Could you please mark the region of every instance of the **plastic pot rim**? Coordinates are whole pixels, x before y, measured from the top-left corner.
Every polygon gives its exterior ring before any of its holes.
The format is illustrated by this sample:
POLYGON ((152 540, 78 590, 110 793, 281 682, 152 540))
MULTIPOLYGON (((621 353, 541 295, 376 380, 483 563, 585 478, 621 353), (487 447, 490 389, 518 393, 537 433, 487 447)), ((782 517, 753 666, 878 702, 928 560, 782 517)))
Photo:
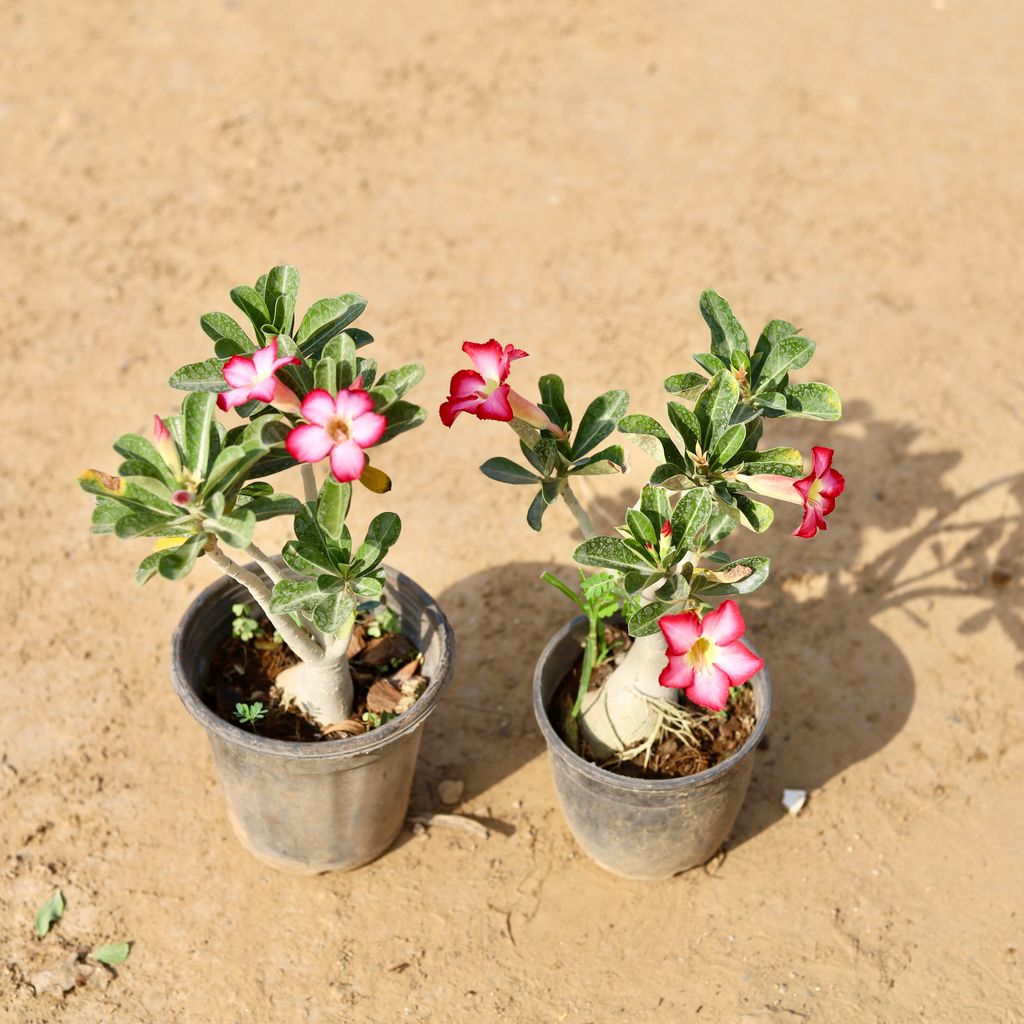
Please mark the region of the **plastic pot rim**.
MULTIPOLYGON (((274 739, 247 732, 222 718, 206 705, 179 668, 186 645, 187 624, 196 617, 207 613, 210 606, 225 599, 231 590, 247 592, 242 584, 228 577, 215 581, 196 596, 185 611, 174 631, 171 642, 171 679, 175 691, 189 713, 204 729, 225 741, 257 754, 307 761, 335 760, 364 754, 379 749, 420 725, 438 702, 441 692, 454 675, 454 632, 443 612, 427 591, 409 577, 389 566, 383 565, 387 580, 395 590, 413 593, 425 608, 435 608, 439 614, 434 626, 442 632, 442 650, 448 653, 447 665, 443 664, 411 708, 386 724, 361 735, 336 740, 309 742, 274 739)), ((254 563, 246 567, 252 570, 258 568, 254 563)))
MULTIPOLYGON (((772 704, 772 692, 770 678, 766 669, 762 668, 754 678, 763 677, 764 703, 751 734, 744 743, 724 760, 713 766, 698 773, 671 779, 641 779, 617 774, 588 761, 573 751, 558 734, 551 721, 544 703, 542 688, 543 667, 559 646, 570 636, 587 625, 587 616, 581 615, 571 620, 555 633, 545 646, 538 660, 533 679, 533 702, 535 717, 551 753, 560 757, 567 767, 603 786, 638 793, 669 793, 697 788, 712 782, 728 772, 755 749, 766 730, 772 704)), ((745 644, 756 653, 756 648, 748 640, 745 644)))

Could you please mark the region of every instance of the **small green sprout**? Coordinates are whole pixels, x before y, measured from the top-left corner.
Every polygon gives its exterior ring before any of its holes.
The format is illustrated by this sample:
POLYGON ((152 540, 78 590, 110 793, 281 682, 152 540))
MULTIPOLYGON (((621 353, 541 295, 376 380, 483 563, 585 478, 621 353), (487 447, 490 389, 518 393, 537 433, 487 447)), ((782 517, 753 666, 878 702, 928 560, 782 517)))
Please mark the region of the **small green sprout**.
POLYGON ((261 635, 262 631, 257 620, 252 618, 249 606, 243 603, 231 605, 234 618, 232 622, 232 636, 240 639, 244 642, 248 642, 255 637, 261 635))
POLYGON ((49 931, 52 925, 60 919, 65 909, 65 904, 61 890, 58 888, 52 897, 40 907, 35 916, 35 928, 38 935, 43 938, 49 931))
POLYGON ((368 711, 362 715, 362 721, 367 724, 369 729, 373 729, 378 728, 398 716, 393 712, 384 711, 379 713, 368 711))
POLYGON ((382 603, 378 607, 366 628, 367 635, 377 639, 385 633, 399 633, 401 626, 401 620, 399 615, 382 603))
POLYGON ((250 704, 242 702, 236 703, 234 714, 241 724, 245 724, 254 725, 257 721, 266 716, 267 712, 262 702, 257 701, 250 704))

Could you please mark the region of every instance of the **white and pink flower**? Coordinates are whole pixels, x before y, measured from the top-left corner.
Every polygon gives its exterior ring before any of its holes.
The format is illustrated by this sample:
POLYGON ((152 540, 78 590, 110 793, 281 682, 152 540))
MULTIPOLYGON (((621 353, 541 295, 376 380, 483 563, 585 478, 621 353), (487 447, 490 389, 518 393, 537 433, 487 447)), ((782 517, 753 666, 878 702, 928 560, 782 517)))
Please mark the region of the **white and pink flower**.
POLYGON ((288 451, 299 462, 315 463, 329 456, 332 474, 341 483, 359 479, 368 461, 364 451, 379 441, 386 428, 386 416, 373 411, 373 399, 364 389, 341 389, 335 397, 322 388, 311 391, 301 403, 301 416, 307 422, 292 429, 284 442, 288 451))
POLYGON ((153 426, 154 448, 161 457, 175 479, 180 479, 182 468, 178 449, 166 425, 158 415, 154 415, 153 426))
POLYGON ((730 688, 744 684, 763 667, 763 660, 738 641, 745 631, 745 622, 735 601, 727 600, 716 610, 707 614, 701 619, 693 612, 662 616, 659 624, 667 645, 668 663, 659 676, 659 683, 664 687, 683 689, 690 701, 715 711, 722 711, 728 703, 730 688))
POLYGON ((835 510, 836 498, 845 490, 845 479, 842 474, 830 467, 835 450, 815 445, 812 449, 812 469, 806 477, 799 479, 773 474, 739 474, 737 478, 759 494, 803 505, 803 519, 792 535, 804 538, 813 538, 818 530, 826 530, 825 517, 835 510))
POLYGON ((547 430, 562 438, 564 432, 547 417, 542 410, 519 394, 507 382, 512 360, 528 357, 528 353, 509 344, 502 347, 494 338, 485 343, 464 342, 462 349, 470 358, 476 369, 457 371, 451 379, 448 398, 441 406, 439 412, 442 423, 449 428, 460 413, 467 412, 480 419, 508 422, 514 419, 520 419, 538 429, 547 430))
POLYGON ((276 377, 277 371, 284 366, 300 363, 300 359, 294 356, 277 358, 278 340, 273 336, 267 346, 253 353, 251 357, 237 355, 228 360, 222 369, 223 378, 230 386, 230 390, 218 394, 217 403, 222 410, 226 411, 250 401, 260 401, 270 404, 283 411, 298 412, 300 406, 297 398, 290 388, 276 377))

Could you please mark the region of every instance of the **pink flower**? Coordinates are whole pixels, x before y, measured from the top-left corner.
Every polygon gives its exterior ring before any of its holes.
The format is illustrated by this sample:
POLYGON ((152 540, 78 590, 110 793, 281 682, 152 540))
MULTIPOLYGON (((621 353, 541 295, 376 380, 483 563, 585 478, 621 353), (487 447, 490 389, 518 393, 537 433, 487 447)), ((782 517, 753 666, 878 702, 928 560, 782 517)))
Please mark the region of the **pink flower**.
POLYGON ((231 386, 231 390, 218 394, 217 403, 221 409, 227 411, 249 401, 256 400, 273 404, 280 409, 297 412, 299 408, 298 399, 290 389, 274 375, 283 366, 300 363, 300 359, 294 356, 277 358, 277 338, 273 336, 267 346, 253 353, 251 357, 234 355, 225 365, 222 372, 225 381, 231 386))
POLYGON ((367 459, 363 450, 377 443, 385 431, 386 417, 373 411, 373 400, 366 391, 354 388, 340 390, 336 397, 321 389, 312 390, 301 403, 301 416, 308 422, 292 429, 285 442, 288 452, 300 462, 315 463, 329 455, 332 474, 340 483, 359 479, 365 467, 367 459))
POLYGON ((694 612, 662 616, 659 624, 667 644, 668 664, 659 677, 661 686, 683 689, 690 701, 715 711, 722 711, 728 703, 730 687, 742 685, 763 667, 763 661, 738 641, 745 631, 745 623, 737 605, 733 600, 727 600, 716 610, 699 619, 694 612))
POLYGON ((468 412, 481 419, 508 422, 515 418, 522 420, 539 429, 551 431, 557 436, 564 437, 564 432, 558 427, 535 405, 516 392, 506 383, 512 360, 528 357, 528 353, 511 345, 501 346, 496 340, 492 339, 486 343, 465 342, 462 347, 477 369, 457 371, 451 379, 449 397, 441 406, 439 412, 443 424, 450 428, 459 413, 468 412))
POLYGON ((834 450, 816 445, 812 450, 812 469, 808 476, 798 480, 775 474, 738 474, 737 478, 759 494, 803 505, 804 512, 801 524, 794 532, 794 536, 811 539, 818 531, 827 529, 825 518, 835 509, 835 499, 845 490, 845 479, 839 472, 832 469, 831 464, 834 450))
POLYGON ((670 520, 664 520, 660 533, 661 539, 669 539, 672 535, 672 528, 670 520))
POLYGON ((832 449, 817 446, 812 448, 813 463, 811 472, 808 476, 794 483, 794 487, 803 499, 804 507, 803 521, 793 535, 809 539, 815 535, 818 530, 826 530, 825 517, 835 509, 835 500, 845 489, 845 478, 830 467, 834 453, 832 449))

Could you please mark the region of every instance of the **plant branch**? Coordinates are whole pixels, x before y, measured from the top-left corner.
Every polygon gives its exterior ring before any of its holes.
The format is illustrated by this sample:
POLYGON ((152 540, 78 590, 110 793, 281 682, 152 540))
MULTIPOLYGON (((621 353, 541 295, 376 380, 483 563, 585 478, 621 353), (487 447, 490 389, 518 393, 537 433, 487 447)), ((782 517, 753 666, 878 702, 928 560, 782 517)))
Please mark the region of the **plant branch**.
POLYGON ((245 550, 248 555, 257 563, 270 579, 274 583, 279 582, 285 578, 278 566, 274 563, 271 557, 261 550, 258 546, 253 543, 248 546, 245 550))
POLYGON ((267 616, 278 632, 294 653, 306 662, 317 663, 323 660, 324 652, 317 642, 304 630, 298 627, 290 618, 271 612, 270 608, 271 594, 264 582, 256 575, 236 563, 221 550, 215 538, 211 536, 207 543, 205 551, 211 561, 228 576, 245 586, 267 616))
POLYGON ((579 502, 572 490, 567 479, 561 488, 560 493, 562 498, 574 516, 579 527, 586 540, 599 535, 586 511, 579 502))

